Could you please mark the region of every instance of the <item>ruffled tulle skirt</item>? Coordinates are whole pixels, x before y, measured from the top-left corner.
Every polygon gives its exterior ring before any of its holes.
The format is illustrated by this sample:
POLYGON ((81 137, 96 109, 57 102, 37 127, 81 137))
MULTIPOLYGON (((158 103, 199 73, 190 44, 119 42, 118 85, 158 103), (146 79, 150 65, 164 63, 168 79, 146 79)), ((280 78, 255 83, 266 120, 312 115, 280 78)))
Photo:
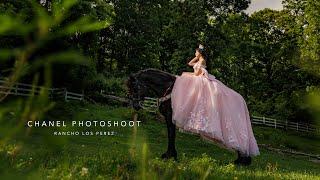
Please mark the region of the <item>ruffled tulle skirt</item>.
POLYGON ((259 154, 259 149, 252 130, 250 118, 246 103, 244 99, 241 95, 225 85, 210 74, 196 76, 188 73, 184 73, 180 76, 177 76, 171 95, 171 99, 173 112, 172 119, 173 123, 179 128, 188 132, 199 134, 203 138, 208 139, 217 143, 230 150, 237 150, 248 156, 254 156, 259 154))

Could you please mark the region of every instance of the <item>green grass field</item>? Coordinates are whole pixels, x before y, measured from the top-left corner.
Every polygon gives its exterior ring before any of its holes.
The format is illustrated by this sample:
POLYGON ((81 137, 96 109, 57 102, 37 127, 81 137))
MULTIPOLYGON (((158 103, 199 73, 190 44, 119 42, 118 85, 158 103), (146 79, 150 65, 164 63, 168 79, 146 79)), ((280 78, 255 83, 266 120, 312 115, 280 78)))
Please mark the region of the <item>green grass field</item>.
MULTIPOLYGON (((237 167, 232 164, 237 154, 221 148, 195 135, 177 132, 176 147, 178 154, 178 163, 171 160, 166 161, 159 158, 166 150, 167 144, 167 133, 165 124, 157 120, 155 116, 142 112, 140 115, 141 125, 135 132, 133 127, 75 128, 70 127, 58 129, 50 128, 35 128, 27 135, 20 133, 0 146, 0 179, 22 178, 37 179, 152 179, 210 179, 214 178, 225 179, 320 179, 320 164, 315 162, 310 158, 272 152, 260 147, 261 155, 254 158, 251 167, 237 167), (81 132, 92 131, 114 131, 118 133, 113 136, 52 136, 54 130, 65 131, 77 131, 81 132)), ((48 114, 46 119, 51 120, 79 121, 83 120, 126 121, 131 120, 131 110, 127 108, 91 105, 74 103, 70 102, 66 104, 58 103, 48 114)), ((273 147, 282 148, 289 148, 308 153, 320 154, 319 136, 303 136, 294 132, 286 132, 279 130, 254 126, 254 133, 259 144, 269 144, 273 147)), ((2 135, 6 133, 16 122, 8 123, 1 122, 2 135)), ((10 115, 6 118, 10 121, 10 115)))

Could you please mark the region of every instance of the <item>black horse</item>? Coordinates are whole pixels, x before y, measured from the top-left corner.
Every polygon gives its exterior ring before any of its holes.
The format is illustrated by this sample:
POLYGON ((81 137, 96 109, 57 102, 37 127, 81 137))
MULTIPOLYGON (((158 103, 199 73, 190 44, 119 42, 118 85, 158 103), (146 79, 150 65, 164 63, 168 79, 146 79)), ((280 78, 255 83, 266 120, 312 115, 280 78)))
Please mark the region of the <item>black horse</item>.
MULTIPOLYGON (((126 83, 128 89, 128 93, 129 97, 132 101, 132 105, 135 110, 142 109, 138 102, 149 96, 155 96, 163 100, 162 101, 159 107, 160 112, 165 118, 167 126, 168 138, 168 144, 167 151, 161 155, 161 159, 168 159, 173 157, 177 161, 177 152, 175 146, 176 129, 176 125, 172 121, 172 116, 171 99, 167 97, 171 92, 176 79, 176 75, 156 69, 150 68, 149 69, 141 70, 136 73, 131 74, 128 79, 126 83)), ((247 165, 251 164, 251 158, 241 155, 239 151, 237 151, 238 157, 234 162, 235 164, 242 165, 247 165)))

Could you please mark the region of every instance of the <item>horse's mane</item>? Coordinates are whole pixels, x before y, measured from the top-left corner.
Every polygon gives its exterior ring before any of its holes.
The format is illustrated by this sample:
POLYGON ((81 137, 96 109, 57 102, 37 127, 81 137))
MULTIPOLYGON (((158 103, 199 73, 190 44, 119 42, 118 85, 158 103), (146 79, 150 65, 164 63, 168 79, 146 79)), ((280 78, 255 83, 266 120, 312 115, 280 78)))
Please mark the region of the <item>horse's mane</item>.
POLYGON ((163 71, 158 69, 152 68, 146 68, 148 69, 139 70, 138 72, 130 74, 126 82, 127 87, 129 88, 129 92, 132 92, 133 90, 133 85, 132 83, 136 81, 141 81, 143 78, 143 81, 150 85, 151 84, 153 84, 153 87, 151 87, 157 91, 158 91, 160 87, 168 87, 173 84, 171 83, 174 82, 175 82, 177 76, 168 72, 163 71))

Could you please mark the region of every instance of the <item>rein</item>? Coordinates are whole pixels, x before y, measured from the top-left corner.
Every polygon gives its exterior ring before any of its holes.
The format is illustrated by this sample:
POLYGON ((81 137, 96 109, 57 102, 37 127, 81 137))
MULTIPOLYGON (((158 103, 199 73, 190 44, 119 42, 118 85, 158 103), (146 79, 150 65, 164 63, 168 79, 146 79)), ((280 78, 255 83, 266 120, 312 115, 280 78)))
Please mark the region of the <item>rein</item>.
POLYGON ((157 98, 157 101, 160 105, 160 103, 165 101, 171 98, 171 93, 167 95, 168 90, 172 87, 174 83, 170 83, 172 84, 167 88, 165 92, 162 96, 163 97, 157 98))

